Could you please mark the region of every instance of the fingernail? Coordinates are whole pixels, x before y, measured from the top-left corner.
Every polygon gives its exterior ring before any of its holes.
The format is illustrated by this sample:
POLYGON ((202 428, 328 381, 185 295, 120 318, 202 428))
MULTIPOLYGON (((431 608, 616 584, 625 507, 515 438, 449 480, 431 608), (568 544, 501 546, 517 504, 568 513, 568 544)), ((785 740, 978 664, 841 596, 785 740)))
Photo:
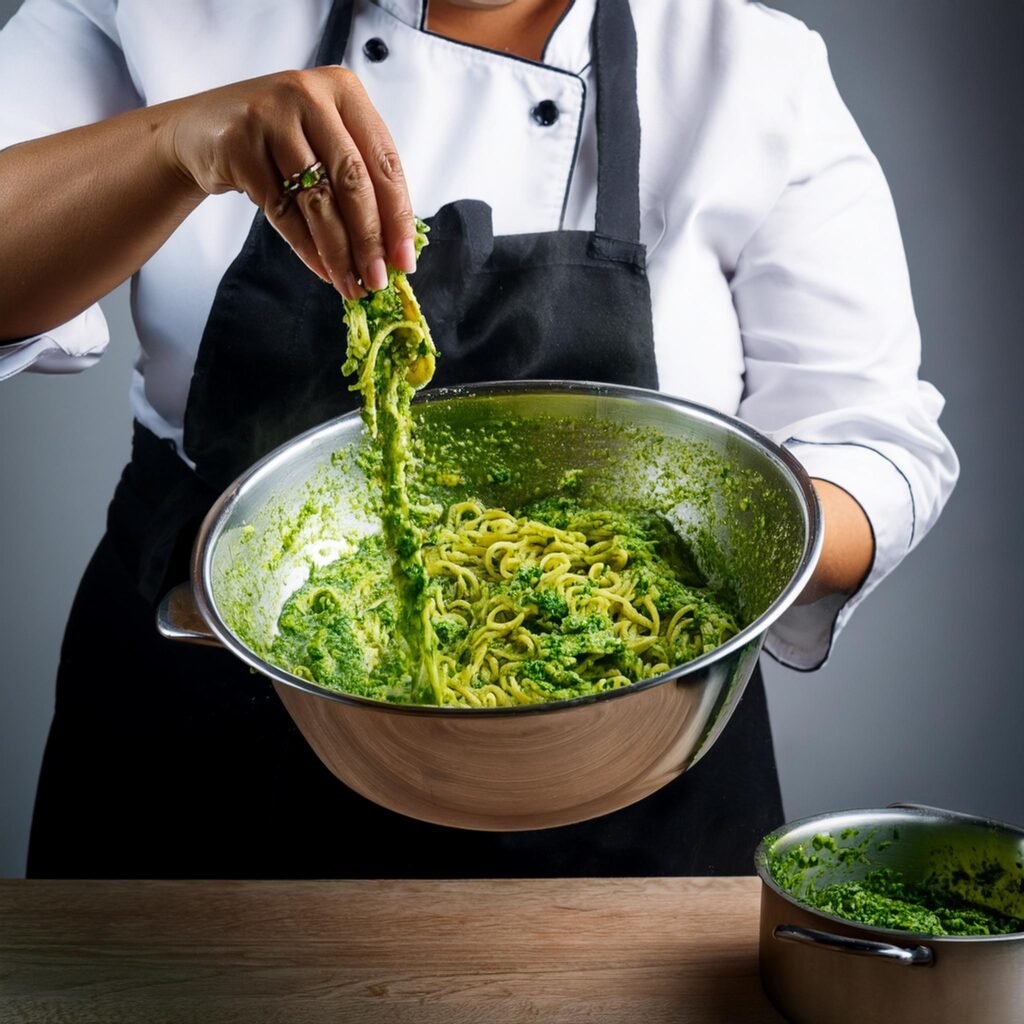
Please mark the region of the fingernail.
POLYGON ((306 267, 325 283, 332 285, 334 284, 329 272, 324 265, 321 254, 317 251, 319 266, 315 265, 311 260, 307 260, 305 256, 299 255, 306 267))
POLYGON ((363 282, 373 291, 378 291, 387 287, 388 281, 386 266, 383 259, 378 257, 371 261, 369 265, 363 282))
POLYGON ((345 274, 342 280, 342 292, 345 297, 352 300, 356 299, 362 296, 363 292, 359 285, 357 280, 352 272, 348 270, 345 274))
POLYGON ((404 239, 397 248, 395 265, 397 269, 407 273, 415 272, 416 268, 416 256, 414 243, 412 239, 404 239))

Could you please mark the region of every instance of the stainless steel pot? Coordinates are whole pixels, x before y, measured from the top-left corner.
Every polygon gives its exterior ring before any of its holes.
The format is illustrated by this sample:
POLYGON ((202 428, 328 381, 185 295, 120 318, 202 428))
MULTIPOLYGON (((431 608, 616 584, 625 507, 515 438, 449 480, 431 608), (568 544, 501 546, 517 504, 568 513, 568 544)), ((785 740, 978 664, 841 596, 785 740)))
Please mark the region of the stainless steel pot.
POLYGON ((471 496, 506 508, 557 490, 569 470, 582 498, 610 506, 636 503, 664 514, 692 547, 711 582, 732 589, 750 625, 719 649, 653 679, 598 695, 522 708, 472 709, 389 705, 322 688, 292 675, 266 659, 283 602, 307 578, 310 567, 336 558, 343 536, 380 529, 364 465, 368 442, 358 414, 347 415, 298 437, 262 460, 225 492, 208 515, 196 542, 191 584, 171 594, 161 608, 158 625, 165 637, 221 644, 270 679, 301 731, 330 770, 361 794, 403 814, 450 826, 504 830, 542 828, 584 820, 630 804, 668 783, 707 752, 739 702, 768 628, 795 599, 813 570, 821 542, 817 501, 806 473, 787 452, 739 421, 657 393, 619 387, 559 382, 515 382, 427 392, 414 404, 416 435, 425 455, 416 484, 445 503, 471 496))
POLYGON ((807 880, 816 887, 860 878, 878 866, 899 869, 910 882, 924 881, 931 875, 950 880, 955 892, 968 901, 1024 919, 1024 829, 934 808, 899 805, 885 809, 847 811, 814 816, 784 826, 760 843, 754 862, 762 883, 760 930, 760 972, 766 993, 785 1018, 798 1024, 1006 1024, 1024 1020, 1024 932, 1000 936, 940 937, 855 924, 801 904, 779 885, 771 870, 775 859, 802 845, 808 849, 815 836, 823 833, 836 839, 840 849, 864 844, 866 859, 823 855, 819 866, 806 870, 807 880))

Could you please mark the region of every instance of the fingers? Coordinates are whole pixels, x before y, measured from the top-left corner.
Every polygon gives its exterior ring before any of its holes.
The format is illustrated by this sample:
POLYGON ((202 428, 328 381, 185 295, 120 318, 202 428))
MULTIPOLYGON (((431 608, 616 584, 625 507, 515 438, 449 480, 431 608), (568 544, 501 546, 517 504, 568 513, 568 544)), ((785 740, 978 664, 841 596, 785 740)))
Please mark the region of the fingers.
POLYGON ((374 226, 379 228, 378 245, 382 247, 387 261, 400 270, 411 272, 415 270, 415 219, 402 165, 390 133, 356 76, 339 68, 322 69, 330 75, 335 91, 336 102, 345 127, 361 158, 361 168, 349 162, 342 165, 347 172, 355 193, 365 190, 364 175, 368 177, 376 202, 374 226))
MULTIPOLYGON (((271 171, 263 185, 263 193, 266 198, 260 203, 268 220, 310 270, 327 283, 331 283, 330 275, 304 217, 301 211, 283 189, 283 180, 276 177, 271 171)), ((273 156, 268 154, 268 166, 272 168, 278 166, 273 156)))
MULTIPOLYGON (((269 204, 265 209, 268 220, 310 270, 327 283, 333 283, 328 269, 321 258, 317 245, 300 210, 292 203, 284 201, 277 204, 269 204)), ((353 298, 358 296, 348 295, 353 298)))
MULTIPOLYGON (((362 297, 366 292, 357 279, 349 235, 330 188, 323 186, 297 192, 295 199, 296 206, 300 209, 330 276, 331 281, 344 297, 351 299, 362 297)), ((372 285, 367 282, 369 286, 376 290, 387 286, 387 275, 385 270, 382 277, 375 278, 372 285)))
POLYGON ((182 101, 184 112, 172 137, 183 166, 205 192, 243 191, 263 208, 269 221, 309 267, 350 299, 387 286, 388 265, 404 271, 415 270, 415 222, 402 168, 392 138, 355 75, 341 68, 328 67, 279 73, 217 89, 182 101), (285 181, 320 162, 327 171, 326 187, 285 189, 285 181))
MULTIPOLYGON (((279 170, 274 216, 267 210, 267 217, 309 266, 310 262, 292 239, 300 239, 314 252, 316 261, 323 269, 322 277, 332 283, 344 298, 355 299, 367 294, 358 283, 347 229, 329 187, 299 188, 290 192, 284 192, 284 183, 317 163, 312 144, 297 127, 288 134, 277 137, 270 144, 271 163, 279 170)), ((384 282, 380 287, 386 286, 386 272, 384 282)))
POLYGON ((387 264, 408 272, 415 270, 415 221, 400 161, 389 133, 356 77, 342 68, 321 68, 305 74, 302 85, 308 92, 303 103, 299 128, 273 140, 271 147, 275 164, 282 172, 282 179, 322 162, 331 187, 299 189, 292 193, 294 208, 300 211, 321 263, 335 287, 348 299, 365 295, 365 289, 379 290, 388 286, 387 264))
POLYGON ((326 282, 330 283, 330 279, 305 220, 300 212, 285 193, 274 155, 268 148, 261 154, 249 153, 248 158, 234 175, 234 188, 244 193, 258 206, 262 208, 268 220, 310 270, 326 282))
POLYGON ((317 244, 328 245, 330 251, 320 248, 329 266, 345 267, 345 272, 361 279, 366 287, 375 291, 387 287, 387 267, 375 192, 361 153, 339 117, 311 117, 304 127, 311 146, 320 155, 331 183, 331 190, 316 189, 299 193, 297 197, 317 244))

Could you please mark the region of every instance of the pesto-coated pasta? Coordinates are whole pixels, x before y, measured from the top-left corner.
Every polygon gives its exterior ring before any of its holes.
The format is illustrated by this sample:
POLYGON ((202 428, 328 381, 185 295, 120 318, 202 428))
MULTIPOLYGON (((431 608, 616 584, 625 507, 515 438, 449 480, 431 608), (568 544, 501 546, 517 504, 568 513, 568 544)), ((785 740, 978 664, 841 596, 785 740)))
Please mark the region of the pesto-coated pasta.
POLYGON ((385 543, 380 535, 365 539, 354 553, 319 571, 291 598, 281 616, 272 659, 304 678, 332 688, 394 702, 425 700, 446 705, 480 707, 536 703, 593 694, 651 677, 717 648, 738 631, 738 623, 721 599, 702 586, 683 545, 660 516, 583 509, 570 498, 553 498, 527 508, 521 517, 471 500, 452 504, 420 550, 426 582, 415 612, 432 659, 424 668, 430 690, 418 691, 416 666, 385 543))

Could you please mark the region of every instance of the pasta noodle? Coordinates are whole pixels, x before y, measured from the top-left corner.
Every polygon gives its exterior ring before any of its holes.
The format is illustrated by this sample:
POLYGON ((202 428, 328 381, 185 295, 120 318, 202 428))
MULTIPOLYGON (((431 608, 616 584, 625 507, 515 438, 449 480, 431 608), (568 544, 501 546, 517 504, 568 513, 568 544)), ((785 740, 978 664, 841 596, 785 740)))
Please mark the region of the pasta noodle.
POLYGON ((545 508, 520 517, 467 500, 451 507, 423 556, 428 579, 424 613, 435 636, 443 703, 482 706, 535 703, 600 692, 654 676, 720 645, 739 630, 734 619, 699 587, 680 582, 688 567, 673 567, 660 550, 672 549, 668 526, 649 516, 646 521, 603 510, 584 510, 565 501, 554 508, 567 517, 564 527, 553 525, 545 508))

